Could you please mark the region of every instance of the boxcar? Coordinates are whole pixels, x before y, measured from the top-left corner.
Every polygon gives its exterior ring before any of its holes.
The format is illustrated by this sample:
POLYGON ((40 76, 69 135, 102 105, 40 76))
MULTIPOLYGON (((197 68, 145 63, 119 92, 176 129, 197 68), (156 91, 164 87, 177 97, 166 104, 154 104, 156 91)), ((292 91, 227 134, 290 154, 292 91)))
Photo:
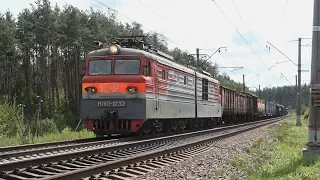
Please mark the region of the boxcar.
POLYGON ((261 99, 256 100, 258 101, 258 114, 259 118, 263 118, 263 117, 265 113, 265 101, 261 99))
POLYGON ((272 117, 276 116, 277 112, 277 109, 276 104, 275 104, 271 102, 266 102, 265 105, 265 116, 268 117, 272 117))
POLYGON ((237 112, 237 116, 240 121, 245 121, 246 119, 246 110, 247 104, 246 106, 247 102, 246 95, 245 93, 238 93, 236 94, 237 108, 236 106, 237 112))
POLYGON ((277 115, 275 116, 279 116, 277 117, 282 116, 286 115, 284 106, 279 104, 275 105, 277 106, 277 115))
POLYGON ((222 121, 225 122, 233 122, 235 121, 238 110, 237 105, 237 92, 229 88, 222 86, 220 86, 221 101, 221 105, 223 114, 222 115, 222 121))
POLYGON ((246 95, 246 102, 245 106, 246 116, 246 120, 249 121, 257 120, 258 110, 257 104, 258 106, 257 100, 257 96, 253 94, 249 93, 245 92, 247 93, 243 93, 246 95))

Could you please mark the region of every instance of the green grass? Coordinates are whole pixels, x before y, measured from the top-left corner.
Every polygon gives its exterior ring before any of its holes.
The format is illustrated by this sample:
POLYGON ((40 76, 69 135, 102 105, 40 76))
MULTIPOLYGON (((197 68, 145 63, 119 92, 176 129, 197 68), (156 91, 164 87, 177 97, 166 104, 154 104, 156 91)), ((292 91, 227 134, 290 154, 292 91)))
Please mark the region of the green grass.
POLYGON ((84 130, 78 132, 72 131, 68 128, 66 128, 60 133, 54 133, 46 134, 42 137, 34 137, 33 140, 30 136, 30 138, 26 138, 26 140, 23 140, 19 137, 7 138, 9 137, 0 137, 0 147, 17 145, 26 144, 42 143, 58 141, 72 140, 79 139, 90 138, 95 137, 94 133, 90 131, 84 130), (23 143, 23 141, 26 141, 26 143, 23 143))
POLYGON ((247 179, 320 179, 320 158, 306 159, 302 157, 302 150, 306 145, 308 128, 307 130, 307 120, 303 120, 303 127, 295 127, 295 116, 294 116, 271 131, 271 139, 265 139, 254 142, 251 147, 248 147, 244 149, 250 156, 252 158, 238 157, 228 162, 235 167, 244 171, 250 177, 247 179))

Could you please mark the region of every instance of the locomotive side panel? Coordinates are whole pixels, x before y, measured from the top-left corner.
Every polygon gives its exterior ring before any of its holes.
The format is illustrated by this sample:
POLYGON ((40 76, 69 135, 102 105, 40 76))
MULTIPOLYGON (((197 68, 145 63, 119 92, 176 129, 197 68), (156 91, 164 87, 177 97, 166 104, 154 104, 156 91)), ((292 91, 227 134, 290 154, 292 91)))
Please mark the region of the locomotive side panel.
POLYGON ((182 118, 195 118, 195 109, 194 86, 194 79, 191 75, 168 67, 161 64, 157 64, 156 69, 156 80, 155 87, 157 92, 155 92, 155 98, 147 100, 147 119, 159 119, 182 118))
POLYGON ((219 83, 218 81, 211 78, 203 75, 199 73, 197 73, 197 116, 200 118, 205 118, 220 117, 222 116, 221 107, 221 103, 219 99, 221 98, 219 91, 219 83))

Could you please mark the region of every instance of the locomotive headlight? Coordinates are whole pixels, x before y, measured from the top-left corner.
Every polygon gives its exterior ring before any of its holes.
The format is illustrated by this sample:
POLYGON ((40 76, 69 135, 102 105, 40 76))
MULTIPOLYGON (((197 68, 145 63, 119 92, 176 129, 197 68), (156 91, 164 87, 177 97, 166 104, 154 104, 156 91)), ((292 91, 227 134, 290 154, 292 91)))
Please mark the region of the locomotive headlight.
POLYGON ((119 52, 120 48, 118 45, 114 44, 110 46, 109 49, 109 53, 112 54, 117 54, 119 52))
POLYGON ((86 87, 85 90, 90 94, 95 94, 97 91, 95 87, 86 87))
POLYGON ((139 90, 135 87, 129 86, 127 88, 128 93, 137 93, 138 91, 139 90))

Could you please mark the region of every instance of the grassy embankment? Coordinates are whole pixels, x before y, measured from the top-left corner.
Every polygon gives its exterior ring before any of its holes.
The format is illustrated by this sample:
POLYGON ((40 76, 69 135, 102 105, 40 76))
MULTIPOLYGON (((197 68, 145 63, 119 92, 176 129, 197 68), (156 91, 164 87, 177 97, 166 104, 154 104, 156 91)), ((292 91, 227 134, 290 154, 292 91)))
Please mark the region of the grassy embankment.
POLYGON ((85 130, 79 131, 80 132, 75 131, 71 131, 71 129, 67 128, 66 128, 61 132, 49 133, 42 136, 31 138, 25 138, 23 142, 19 136, 11 137, 11 138, 4 136, 0 138, 0 147, 10 146, 14 145, 29 144, 42 143, 58 141, 72 140, 79 139, 90 138, 95 137, 93 133, 89 131, 85 130))
MULTIPOLYGON (((249 156, 247 157, 238 157, 229 162, 235 167, 244 171, 249 177, 248 179, 316 179, 320 179, 320 175, 319 171, 320 167, 320 158, 306 159, 302 157, 302 148, 305 147, 307 139, 307 130, 308 123, 307 119, 302 119, 303 127, 296 127, 295 124, 296 116, 294 116, 271 131, 271 138, 261 139, 254 142, 251 147, 244 148, 249 156)), ((233 178, 237 180, 237 177, 233 178)))
POLYGON ((71 129, 67 122, 73 122, 72 116, 71 119, 61 115, 54 119, 45 118, 41 120, 42 124, 43 136, 38 136, 36 135, 39 129, 39 123, 37 127, 35 117, 31 118, 25 118, 23 122, 20 110, 16 105, 11 106, 7 104, 0 104, 0 147, 17 145, 28 144, 41 143, 59 141, 79 139, 88 138, 94 137, 94 134, 83 127, 81 127, 82 131, 75 131, 71 129), (30 129, 25 127, 30 126, 30 129))

